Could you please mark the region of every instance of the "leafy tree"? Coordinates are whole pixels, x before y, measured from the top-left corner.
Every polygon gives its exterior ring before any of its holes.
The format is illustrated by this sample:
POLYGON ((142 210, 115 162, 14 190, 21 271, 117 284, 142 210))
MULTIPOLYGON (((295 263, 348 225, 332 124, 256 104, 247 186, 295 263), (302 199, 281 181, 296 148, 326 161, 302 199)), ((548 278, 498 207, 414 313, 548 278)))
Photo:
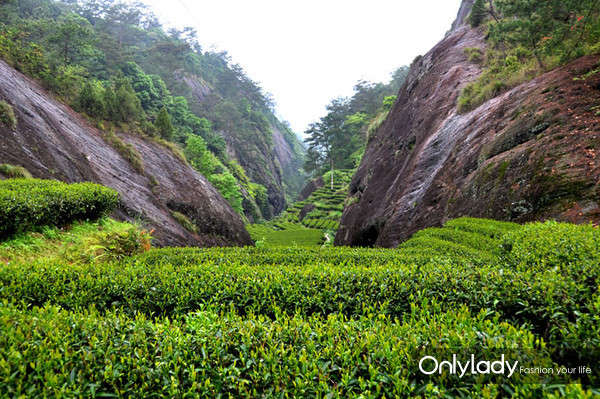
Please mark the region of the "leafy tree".
POLYGON ((163 107, 159 113, 156 119, 155 123, 154 123, 161 137, 167 140, 171 139, 173 135, 174 129, 172 124, 171 119, 166 107, 163 107))
POLYGON ((243 211, 242 203, 243 199, 239 187, 235 178, 231 173, 227 172, 222 174, 214 174, 209 176, 208 179, 211 183, 223 196, 229 203, 235 211, 241 214, 243 211))
POLYGON ((106 111, 103 96, 102 87, 96 82, 88 80, 79 94, 78 103, 80 110, 93 117, 103 117, 106 111))
POLYGON ((487 10, 485 5, 484 0, 475 0, 472 9, 469 19, 471 26, 476 27, 480 26, 485 19, 487 15, 487 10))
POLYGON ((77 61, 85 54, 90 51, 94 40, 94 32, 90 24, 85 18, 73 13, 69 13, 59 19, 58 23, 55 27, 54 34, 50 36, 48 41, 53 45, 65 65, 71 64, 77 61))
POLYGON ((208 148, 203 138, 195 135, 189 135, 186 142, 185 153, 186 157, 192 166, 199 172, 206 177, 216 173, 222 173, 225 169, 225 168, 212 152, 208 148))
POLYGON ((105 88, 103 95, 103 100, 105 113, 104 115, 105 119, 113 121, 120 121, 120 105, 117 98, 113 85, 109 83, 105 88))
POLYGON ((351 169, 356 167, 360 162, 366 143, 367 127, 380 113, 388 111, 395 101, 397 91, 403 84, 408 75, 409 67, 401 67, 394 72, 391 80, 388 84, 359 81, 354 87, 354 95, 350 98, 341 98, 333 100, 327 107, 328 114, 318 122, 311 124, 306 132, 307 137, 305 141, 308 147, 305 159, 304 170, 310 173, 321 175, 328 169, 351 169))
POLYGON ((496 0, 495 4, 501 16, 498 22, 490 26, 490 37, 493 43, 510 48, 517 48, 521 47, 531 52, 537 61, 541 70, 545 70, 544 56, 559 55, 563 61, 568 61, 572 55, 583 55, 582 48, 587 40, 593 43, 599 39, 598 34, 594 34, 594 24, 597 30, 600 7, 600 1, 594 0, 496 0))
POLYGON ((131 85, 127 79, 121 79, 116 82, 115 102, 112 106, 116 107, 115 121, 126 122, 133 122, 141 119, 144 115, 139 98, 136 95, 131 85))
POLYGON ((127 62, 123 68, 123 72, 130 80, 131 84, 139 99, 144 110, 149 111, 154 111, 160 109, 164 101, 169 94, 164 83, 160 77, 148 75, 134 62, 127 62))
POLYGON ((57 68, 53 89, 67 101, 72 102, 78 96, 86 81, 86 70, 82 66, 76 65, 62 65, 57 68))
MULTIPOLYGON (((224 166, 208 148, 206 144, 202 138, 196 135, 189 135, 187 141, 185 151, 186 156, 191 165, 208 179, 238 213, 243 213, 242 201, 243 199, 238 182, 238 181, 230 171, 224 166)), ((241 177, 246 179, 245 174, 239 165, 232 161, 231 166, 236 173, 242 173, 241 177)), ((248 179, 246 182, 249 187, 250 183, 248 179)))
POLYGON ((397 99, 397 96, 386 96, 383 101, 383 108, 386 110, 391 110, 397 99))

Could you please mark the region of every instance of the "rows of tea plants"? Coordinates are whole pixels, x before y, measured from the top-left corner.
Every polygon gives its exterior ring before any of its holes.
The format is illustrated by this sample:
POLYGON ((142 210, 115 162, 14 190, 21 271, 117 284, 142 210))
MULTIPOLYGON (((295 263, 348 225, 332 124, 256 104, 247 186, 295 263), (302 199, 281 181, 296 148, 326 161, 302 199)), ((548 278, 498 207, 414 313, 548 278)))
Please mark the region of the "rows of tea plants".
POLYGON ((51 180, 25 179, 11 179, 0 181, 0 239, 11 235, 43 226, 62 226, 77 220, 96 220, 112 211, 117 205, 119 200, 118 193, 111 189, 91 183, 68 184, 51 180))
MULTIPOLYGON (((600 359, 600 295, 598 291, 600 252, 600 233, 597 228, 551 222, 525 225, 466 218, 449 222, 442 228, 422 230, 397 250, 312 247, 183 249, 157 249, 119 262, 70 265, 55 261, 7 264, 0 271, 0 299, 4 330, 0 343, 0 376, 5 396, 20 396, 27 388, 41 396, 60 391, 66 395, 113 394, 119 396, 194 397, 232 396, 237 397, 362 397, 461 396, 477 391, 477 397, 498 394, 531 397, 548 396, 548 386, 524 385, 519 378, 488 387, 480 380, 427 380, 414 369, 417 348, 455 347, 470 348, 483 356, 490 349, 509 348, 530 349, 543 363, 596 365, 600 359)), ((580 380, 587 389, 600 383, 596 373, 580 380)), ((576 397, 586 394, 577 386, 562 387, 576 390, 576 397)))
POLYGON ((353 173, 351 170, 341 170, 334 173, 333 186, 331 182, 331 172, 326 173, 322 178, 325 184, 311 193, 309 197, 302 201, 298 201, 293 204, 281 215, 274 220, 269 222, 246 226, 255 242, 269 246, 287 246, 291 245, 312 246, 331 243, 333 234, 338 229, 348 191, 348 187, 353 173))
MULTIPOLYGON (((12 238, 0 245, 0 397, 307 397, 494 397, 508 395, 527 398, 548 396, 592 397, 600 380, 595 373, 567 385, 519 375, 509 379, 488 379, 473 375, 428 377, 417 370, 417 359, 436 350, 463 348, 480 357, 494 357, 502 350, 518 351, 520 361, 551 366, 578 364, 595 365, 600 359, 599 230, 592 226, 577 226, 552 222, 525 225, 465 218, 448 222, 444 227, 423 230, 396 250, 319 247, 323 231, 308 229, 290 221, 277 220, 257 234, 279 233, 270 246, 247 248, 182 248, 156 249, 133 256, 97 256, 98 242, 88 237, 104 237, 104 228, 134 230, 111 222, 76 225, 71 229, 48 229, 12 238), (93 256, 73 257, 70 248, 93 248, 93 256), (310 231, 313 246, 293 245, 296 232, 303 241, 310 231), (79 240, 68 237, 79 232, 87 234, 79 240)), ((105 214, 119 199, 113 191, 89 184, 75 185, 30 180, 2 182, 4 201, 26 202, 33 213, 47 208, 46 224, 64 224, 71 218, 89 218, 105 214), (45 207, 35 208, 36 197, 45 207)))
POLYGON ((311 229, 295 223, 275 221, 267 223, 250 225, 246 226, 252 238, 258 247, 276 247, 299 246, 305 247, 316 246, 323 244, 325 238, 322 230, 316 229, 311 229))
MULTIPOLYGON (((2 360, 0 371, 0 396, 5 397, 143 397, 169 398, 266 397, 289 398, 441 397, 494 397, 503 389, 497 384, 487 383, 474 376, 448 378, 443 384, 434 385, 418 372, 416 361, 423 352, 423 348, 443 340, 449 347, 461 345, 474 348, 477 356, 496 356, 498 344, 533 349, 537 338, 529 331, 511 325, 485 312, 472 313, 465 306, 445 313, 434 302, 415 307, 401 322, 374 313, 351 319, 337 313, 328 317, 276 314, 270 317, 258 314, 239 315, 232 311, 218 312, 208 308, 173 319, 158 318, 150 319, 144 315, 128 316, 118 311, 100 313, 94 309, 73 313, 51 305, 25 311, 4 302, 0 307, 0 344, 2 360)), ((519 387, 525 378, 516 376, 511 388, 521 397, 536 397, 544 393, 544 387, 537 385, 519 387)), ((547 349, 539 349, 531 359, 542 364, 554 364, 547 349)), ((567 386, 566 390, 573 394, 584 394, 581 386, 567 386)))

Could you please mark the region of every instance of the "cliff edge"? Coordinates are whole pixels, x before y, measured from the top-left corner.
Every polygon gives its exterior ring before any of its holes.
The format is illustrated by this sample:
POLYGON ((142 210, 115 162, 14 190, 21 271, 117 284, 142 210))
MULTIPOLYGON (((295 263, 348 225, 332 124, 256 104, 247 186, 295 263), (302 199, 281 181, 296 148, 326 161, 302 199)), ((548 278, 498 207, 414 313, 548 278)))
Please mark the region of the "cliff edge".
POLYGON ((473 2, 465 0, 451 32, 425 56, 417 58, 411 67, 409 75, 388 118, 369 141, 363 160, 351 184, 347 203, 335 241, 337 245, 395 247, 420 229, 443 224, 446 220, 463 216, 484 217, 521 222, 554 219, 579 223, 600 222, 600 164, 597 153, 600 142, 600 117, 596 110, 600 100, 600 73, 590 73, 600 67, 599 56, 587 56, 525 83, 485 103, 469 113, 461 114, 457 112, 457 99, 463 87, 477 78, 481 71, 478 63, 469 61, 466 48, 485 48, 483 32, 464 23, 473 2))

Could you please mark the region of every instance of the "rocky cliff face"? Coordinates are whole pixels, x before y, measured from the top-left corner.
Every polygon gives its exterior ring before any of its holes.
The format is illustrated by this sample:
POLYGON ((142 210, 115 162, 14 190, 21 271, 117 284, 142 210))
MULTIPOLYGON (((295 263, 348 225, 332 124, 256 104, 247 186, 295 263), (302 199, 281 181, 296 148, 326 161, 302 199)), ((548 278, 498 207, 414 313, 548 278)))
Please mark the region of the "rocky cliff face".
POLYGON ((277 159, 273 154, 273 150, 269 143, 261 137, 261 133, 257 131, 251 141, 234 131, 220 131, 221 135, 226 139, 228 155, 242 166, 251 180, 267 188, 269 207, 262 211, 264 219, 270 219, 282 212, 285 208, 286 203, 282 170, 277 159))
POLYGON ((325 183, 322 176, 319 177, 308 182, 307 184, 302 190, 299 195, 298 200, 299 201, 304 201, 310 197, 315 191, 322 187, 324 187, 325 183))
MULTIPOLYGON (((270 219, 283 211, 287 204, 286 195, 295 196, 300 190, 305 181, 304 176, 300 170, 303 164, 303 151, 298 138, 287 136, 283 124, 272 119, 269 123, 270 132, 253 131, 241 133, 235 126, 218 131, 226 141, 228 155, 237 161, 245 170, 251 180, 264 186, 267 190, 269 204, 268 209, 262 209, 263 217, 270 219)), ((218 93, 209 86, 201 77, 188 75, 182 81, 190 91, 192 102, 192 108, 196 110, 199 115, 203 115, 222 100, 218 93)), ((251 219, 251 214, 246 214, 251 219)))
POLYGON ((426 55, 417 59, 411 67, 410 76, 400 91, 398 99, 388 118, 369 143, 362 162, 351 184, 349 206, 345 209, 336 239, 337 245, 370 245, 394 247, 422 228, 439 225, 449 219, 462 216, 487 217, 521 222, 552 218, 580 223, 589 221, 600 222, 600 161, 597 155, 600 143, 600 118, 596 112, 600 100, 600 73, 591 73, 600 66, 599 57, 586 57, 521 85, 466 114, 458 114, 456 104, 461 89, 480 74, 478 65, 468 62, 464 48, 485 46, 481 32, 461 23, 469 12, 473 1, 464 1, 452 31, 426 55))
POLYGON ((37 84, 0 61, 0 98, 12 105, 18 121, 15 130, 0 125, 0 162, 24 166, 36 177, 57 179, 68 182, 90 181, 99 183, 117 190, 121 196, 121 206, 114 216, 127 220, 140 219, 146 226, 155 230, 155 244, 162 246, 191 246, 248 245, 252 243, 241 219, 215 189, 200 175, 179 159, 168 149, 154 142, 135 135, 119 134, 120 139, 130 145, 140 154, 144 165, 144 171, 138 171, 103 138, 106 134, 94 128, 78 114, 52 98, 37 84), (193 233, 181 226, 173 216, 172 212, 182 213, 197 226, 197 232, 193 233))
POLYGON ((463 0, 459 9, 456 19, 452 25, 451 32, 452 32, 461 27, 467 25, 467 19, 473 7, 475 0, 463 0))

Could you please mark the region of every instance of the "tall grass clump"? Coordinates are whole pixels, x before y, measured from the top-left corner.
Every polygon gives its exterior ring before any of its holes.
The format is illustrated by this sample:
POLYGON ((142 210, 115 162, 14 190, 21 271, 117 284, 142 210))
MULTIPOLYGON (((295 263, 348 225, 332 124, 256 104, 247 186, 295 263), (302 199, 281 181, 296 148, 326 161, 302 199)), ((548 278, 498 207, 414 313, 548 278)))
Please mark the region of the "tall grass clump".
POLYGON ((25 179, 32 178, 32 176, 27 169, 21 166, 16 166, 8 164, 0 164, 0 174, 1 174, 8 178, 20 178, 25 179))
POLYGON ((104 135, 105 140, 109 144, 122 156, 123 156, 136 171, 142 174, 144 173, 145 169, 141 155, 131 144, 125 143, 112 129, 104 135))
POLYGON ((1 124, 10 129, 14 129, 16 127, 17 121, 13 108, 11 105, 4 101, 0 101, 0 124, 1 124))

